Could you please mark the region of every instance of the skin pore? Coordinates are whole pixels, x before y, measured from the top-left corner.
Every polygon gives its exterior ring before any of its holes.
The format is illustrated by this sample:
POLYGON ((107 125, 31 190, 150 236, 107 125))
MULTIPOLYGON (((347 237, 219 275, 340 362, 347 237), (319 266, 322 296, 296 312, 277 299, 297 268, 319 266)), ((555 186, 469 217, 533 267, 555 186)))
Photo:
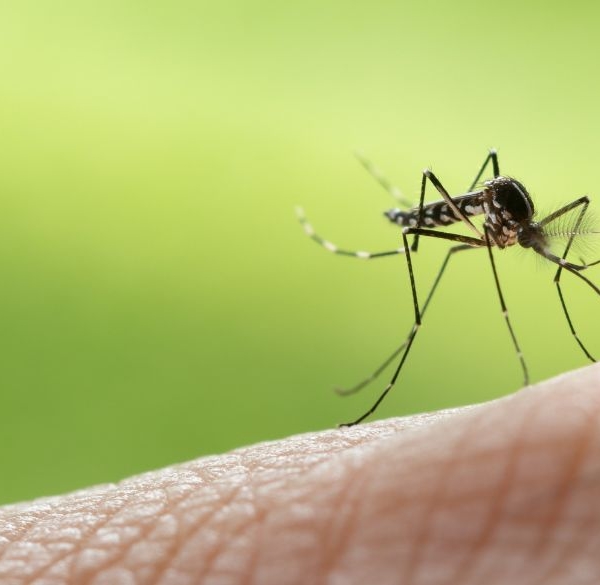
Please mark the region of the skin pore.
POLYGON ((42 585, 343 584, 580 585, 600 583, 600 363, 533 386, 502 399, 481 405, 306 434, 243 448, 224 455, 208 457, 74 493, 0 508, 0 584, 5 585, 42 585))

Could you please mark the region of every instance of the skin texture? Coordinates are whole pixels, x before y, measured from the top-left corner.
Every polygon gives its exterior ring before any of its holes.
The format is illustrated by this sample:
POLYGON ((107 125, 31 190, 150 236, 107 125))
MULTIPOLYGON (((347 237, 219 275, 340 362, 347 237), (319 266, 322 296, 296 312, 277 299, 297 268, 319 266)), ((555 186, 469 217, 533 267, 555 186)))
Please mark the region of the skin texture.
POLYGON ((600 583, 600 368, 598 364, 534 386, 494 402, 453 410, 313 433, 244 448, 225 455, 205 458, 71 494, 0 508, 0 584, 9 585, 265 584, 351 584, 572 585, 600 583))

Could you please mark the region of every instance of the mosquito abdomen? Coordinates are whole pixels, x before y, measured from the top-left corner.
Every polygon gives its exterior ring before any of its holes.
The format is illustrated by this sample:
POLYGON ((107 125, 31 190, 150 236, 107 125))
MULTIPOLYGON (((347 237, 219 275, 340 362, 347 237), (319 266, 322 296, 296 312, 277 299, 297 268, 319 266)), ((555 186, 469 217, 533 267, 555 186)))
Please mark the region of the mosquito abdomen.
MULTIPOLYGON (((405 211, 396 208, 385 212, 384 215, 392 222, 404 227, 417 227, 418 224, 422 227, 432 228, 442 226, 447 226, 462 220, 453 209, 445 200, 440 200, 423 206, 421 223, 418 222, 419 214, 419 209, 415 208, 405 211)), ((453 198, 453 201, 458 209, 463 215, 468 217, 483 214, 483 191, 476 192, 453 198)))

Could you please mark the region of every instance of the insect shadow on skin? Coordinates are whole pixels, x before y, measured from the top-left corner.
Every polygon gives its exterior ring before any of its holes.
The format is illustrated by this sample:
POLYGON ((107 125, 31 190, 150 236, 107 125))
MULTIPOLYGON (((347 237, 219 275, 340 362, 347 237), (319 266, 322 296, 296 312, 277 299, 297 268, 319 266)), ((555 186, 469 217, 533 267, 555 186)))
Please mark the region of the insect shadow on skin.
POLYGON ((335 254, 367 260, 403 254, 406 259, 414 309, 414 323, 402 344, 369 376, 352 387, 335 390, 341 395, 354 394, 376 379, 394 360, 399 359, 391 379, 372 406, 358 418, 340 426, 354 426, 372 414, 394 386, 405 363, 422 322, 423 317, 452 256, 459 252, 486 247, 503 316, 523 374, 523 385, 529 385, 528 369, 511 323, 494 260, 493 248, 502 249, 517 245, 525 249, 530 249, 557 266, 554 280, 563 312, 575 341, 589 360, 596 361, 580 338, 571 319, 561 287, 562 271, 567 271, 585 282, 599 296, 600 288, 582 273, 589 268, 600 263, 600 259, 588 264, 582 260, 576 263, 566 259, 579 235, 597 233, 591 229, 585 217, 590 203, 588 196, 580 197, 538 220, 535 216, 534 204, 527 190, 518 180, 500 173, 497 151, 492 148, 465 194, 451 196, 431 170, 426 168, 422 174, 419 204, 414 208, 402 195, 367 159, 358 154, 360 161, 367 170, 396 200, 399 206, 384 213, 388 220, 402 228, 402 247, 382 252, 373 252, 342 249, 318 235, 306 218, 302 209, 297 207, 298 217, 307 235, 321 246, 335 254), (454 244, 447 253, 422 306, 419 305, 411 255, 417 252, 420 237, 445 239, 454 244), (461 222, 473 235, 465 235, 437 230, 461 222), (425 204, 425 192, 429 181, 443 199, 425 204), (566 238, 567 242, 561 256, 551 250, 552 238, 566 238), (493 177, 480 184, 481 178, 491 164, 493 177), (482 226, 478 227, 469 218, 483 216, 482 226), (409 236, 413 236, 411 245, 408 240, 409 236))

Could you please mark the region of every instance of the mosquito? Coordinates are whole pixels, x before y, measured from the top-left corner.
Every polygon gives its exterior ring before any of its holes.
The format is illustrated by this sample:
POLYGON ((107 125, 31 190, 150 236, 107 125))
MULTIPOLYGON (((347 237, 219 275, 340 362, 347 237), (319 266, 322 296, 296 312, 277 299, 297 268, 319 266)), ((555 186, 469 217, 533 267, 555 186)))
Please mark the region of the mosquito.
POLYGON ((395 384, 406 361, 427 309, 452 256, 459 252, 480 248, 486 248, 503 317, 522 371, 524 387, 529 385, 529 374, 525 360, 510 320, 494 259, 493 248, 503 249, 515 245, 531 249, 557 266, 554 280, 563 312, 575 341, 590 361, 596 361, 579 337, 567 308, 560 281, 563 271, 567 271, 585 282, 599 296, 600 288, 585 276, 582 272, 600 261, 575 263, 566 259, 577 235, 590 232, 583 222, 590 203, 588 196, 582 196, 536 222, 533 201, 523 184, 514 178, 500 174, 497 151, 491 149, 466 193, 452 197, 431 170, 425 169, 422 174, 419 205, 413 208, 369 161, 359 155, 359 160, 376 180, 406 209, 395 208, 383 213, 389 220, 402 228, 402 248, 380 252, 355 251, 342 249, 317 234, 301 209, 297 209, 299 219, 307 235, 321 246, 333 253, 367 260, 398 255, 405 255, 414 309, 414 323, 402 344, 368 377, 352 387, 336 391, 343 396, 357 392, 375 380, 397 358, 397 364, 390 380, 371 407, 357 419, 339 426, 354 426, 373 414, 395 384), (413 269, 412 254, 417 252, 420 237, 444 239, 454 243, 447 253, 421 308, 419 303, 413 269), (561 257, 551 252, 550 239, 558 235, 568 239, 561 257), (461 222, 473 235, 463 235, 436 229, 461 222), (430 203, 425 203, 426 186, 430 182, 443 199, 430 203), (493 179, 479 183, 491 164, 493 179), (483 215, 482 227, 477 227, 469 218, 483 215), (567 224, 563 223, 565 218, 572 220, 567 224), (407 239, 413 236, 411 245, 407 239))

